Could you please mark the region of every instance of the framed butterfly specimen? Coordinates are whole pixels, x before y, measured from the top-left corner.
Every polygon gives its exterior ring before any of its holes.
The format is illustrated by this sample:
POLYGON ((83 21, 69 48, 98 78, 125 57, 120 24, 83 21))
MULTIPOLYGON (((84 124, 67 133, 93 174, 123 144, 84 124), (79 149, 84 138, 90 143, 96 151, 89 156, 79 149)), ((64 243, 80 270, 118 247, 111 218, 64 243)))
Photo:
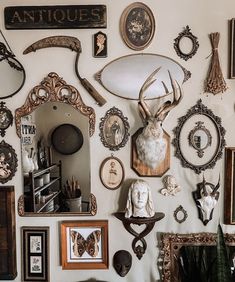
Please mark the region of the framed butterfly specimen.
POLYGON ((92 221, 61 221, 61 259, 62 269, 108 269, 108 220, 94 220, 92 221))

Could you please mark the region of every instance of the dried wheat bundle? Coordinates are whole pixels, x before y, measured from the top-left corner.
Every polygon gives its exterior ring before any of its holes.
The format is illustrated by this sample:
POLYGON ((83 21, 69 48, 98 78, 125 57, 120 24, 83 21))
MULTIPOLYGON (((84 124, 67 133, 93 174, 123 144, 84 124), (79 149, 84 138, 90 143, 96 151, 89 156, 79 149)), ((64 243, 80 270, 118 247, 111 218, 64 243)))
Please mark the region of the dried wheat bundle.
POLYGON ((216 94, 226 91, 227 87, 227 86, 222 73, 219 60, 218 47, 219 42, 220 38, 220 33, 216 32, 210 34, 210 39, 212 47, 212 56, 210 68, 205 84, 205 92, 211 93, 215 95, 216 94))

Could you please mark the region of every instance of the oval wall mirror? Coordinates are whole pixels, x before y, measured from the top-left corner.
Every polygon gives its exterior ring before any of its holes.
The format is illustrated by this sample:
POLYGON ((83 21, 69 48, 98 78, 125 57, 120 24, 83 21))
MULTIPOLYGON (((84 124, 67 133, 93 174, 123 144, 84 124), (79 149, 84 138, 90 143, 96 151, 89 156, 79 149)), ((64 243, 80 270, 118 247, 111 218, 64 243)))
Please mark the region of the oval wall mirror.
POLYGON ((7 49, 7 46, 1 41, 5 41, 5 37, 4 39, 2 32, 0 30, 0 74, 1 72, 0 81, 1 88, 0 95, 0 99, 5 99, 10 97, 16 94, 23 87, 25 80, 25 71, 21 63, 17 60, 15 56, 9 47, 9 45, 7 49))
POLYGON ((175 147, 175 156, 179 158, 183 167, 187 167, 192 169, 198 174, 203 171, 209 168, 213 168, 218 160, 222 157, 223 149, 226 143, 224 138, 225 134, 225 130, 222 126, 220 117, 214 115, 213 112, 204 105, 200 99, 196 104, 196 105, 189 109, 186 115, 179 118, 179 123, 177 127, 173 130, 175 135, 172 143, 175 147), (189 139, 188 143, 185 141, 189 139))
POLYGON ((167 95, 164 85, 162 83, 163 80, 171 94, 172 88, 168 72, 170 72, 173 78, 181 85, 191 77, 191 73, 184 68, 182 66, 172 59, 161 55, 147 53, 145 54, 137 54, 120 57, 110 62, 101 70, 95 75, 96 80, 100 82, 103 87, 111 93, 122 98, 134 100, 138 100, 139 96, 139 92, 144 82, 151 73, 158 68, 161 67, 156 76, 156 81, 145 91, 146 99, 156 99, 167 95))
MULTIPOLYGON (((15 117, 17 134, 21 138, 24 181, 24 195, 21 196, 18 203, 18 211, 21 216, 39 216, 82 215, 95 215, 97 210, 95 196, 91 193, 90 174, 90 136, 94 133, 95 119, 95 113, 93 108, 86 106, 83 102, 79 93, 73 86, 69 85, 55 73, 50 73, 42 82, 31 90, 23 106, 16 110, 15 117), (54 148, 52 144, 52 134, 55 129, 64 124, 68 124, 79 129, 83 138, 82 146, 77 150, 70 154, 64 154, 54 148), (34 166, 28 166, 29 160, 32 160, 34 166)), ((67 137, 70 133, 66 131, 67 137)))

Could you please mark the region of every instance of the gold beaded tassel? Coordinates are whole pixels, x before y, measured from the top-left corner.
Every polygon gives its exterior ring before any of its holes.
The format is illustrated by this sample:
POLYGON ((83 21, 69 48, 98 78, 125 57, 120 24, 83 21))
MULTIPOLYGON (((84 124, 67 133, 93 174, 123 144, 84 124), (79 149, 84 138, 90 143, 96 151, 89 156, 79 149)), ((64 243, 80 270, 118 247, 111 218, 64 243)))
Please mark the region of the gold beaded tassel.
POLYGON ((212 47, 212 56, 210 68, 205 84, 205 92, 211 93, 215 95, 221 92, 223 93, 227 90, 227 86, 222 73, 219 60, 218 47, 219 42, 220 38, 220 32, 210 33, 210 39, 212 47))

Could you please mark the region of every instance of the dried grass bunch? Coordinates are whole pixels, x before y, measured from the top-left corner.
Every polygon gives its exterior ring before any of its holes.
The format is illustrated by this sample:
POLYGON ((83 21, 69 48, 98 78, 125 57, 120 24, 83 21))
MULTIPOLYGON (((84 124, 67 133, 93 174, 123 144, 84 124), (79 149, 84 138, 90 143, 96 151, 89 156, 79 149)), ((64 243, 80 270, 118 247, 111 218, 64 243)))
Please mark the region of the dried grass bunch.
POLYGON ((227 90, 227 86, 223 76, 221 68, 219 59, 218 48, 220 37, 220 33, 217 32, 209 34, 212 47, 212 57, 209 71, 208 76, 205 83, 205 92, 211 93, 215 95, 221 92, 223 93, 227 90))
POLYGON ((64 186, 63 193, 65 197, 65 198, 70 199, 77 198, 81 197, 81 191, 80 186, 78 180, 75 180, 73 176, 72 175, 72 179, 71 180, 67 180, 65 185, 64 186))

